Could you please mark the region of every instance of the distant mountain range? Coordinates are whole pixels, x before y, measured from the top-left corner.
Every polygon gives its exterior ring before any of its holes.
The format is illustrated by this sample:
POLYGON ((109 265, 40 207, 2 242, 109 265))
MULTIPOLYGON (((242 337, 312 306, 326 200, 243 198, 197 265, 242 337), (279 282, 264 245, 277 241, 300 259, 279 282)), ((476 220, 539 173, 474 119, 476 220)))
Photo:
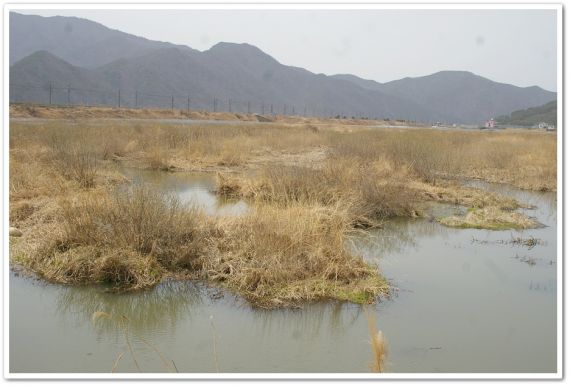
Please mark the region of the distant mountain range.
POLYGON ((465 71, 444 71, 424 77, 409 78, 383 83, 363 79, 353 75, 333 75, 316 74, 302 68, 284 65, 254 46, 247 44, 219 43, 203 52, 184 46, 149 40, 112 29, 88 20, 72 17, 45 17, 24 15, 10 12, 10 100, 48 103, 50 93, 53 103, 119 104, 119 89, 121 106, 148 106, 186 108, 190 98, 192 108, 258 112, 288 114, 366 116, 372 118, 406 119, 431 122, 436 121, 451 123, 480 123, 489 118, 508 114, 513 111, 540 105, 556 99, 556 94, 535 86, 523 88, 495 82, 465 71))
POLYGON ((525 126, 530 127, 542 123, 546 123, 550 125, 557 126, 557 101, 552 101, 541 106, 515 111, 509 115, 501 116, 496 119, 497 123, 502 125, 525 126))

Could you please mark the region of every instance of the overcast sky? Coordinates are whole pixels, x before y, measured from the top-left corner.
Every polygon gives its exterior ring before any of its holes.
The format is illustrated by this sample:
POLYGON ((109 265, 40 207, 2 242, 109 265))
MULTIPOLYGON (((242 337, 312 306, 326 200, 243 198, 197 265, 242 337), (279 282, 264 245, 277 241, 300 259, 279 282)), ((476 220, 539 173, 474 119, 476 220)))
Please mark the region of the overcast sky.
POLYGON ((403 78, 427 75, 442 70, 466 70, 496 81, 522 86, 536 85, 556 92, 556 11, 552 10, 273 10, 85 10, 68 10, 16 11, 26 14, 76 16, 99 22, 108 27, 151 39, 187 45, 198 50, 205 50, 220 41, 253 44, 284 64, 302 67, 314 72, 328 74, 349 73, 382 82, 403 78))

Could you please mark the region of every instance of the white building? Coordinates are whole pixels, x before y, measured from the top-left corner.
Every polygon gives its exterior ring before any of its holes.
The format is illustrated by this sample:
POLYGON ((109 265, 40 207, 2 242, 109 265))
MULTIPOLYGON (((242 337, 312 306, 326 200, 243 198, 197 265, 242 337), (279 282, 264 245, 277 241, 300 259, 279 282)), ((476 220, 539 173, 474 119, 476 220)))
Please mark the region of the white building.
POLYGON ((490 120, 485 121, 485 127, 488 128, 494 128, 495 126, 495 121, 492 117, 490 120))

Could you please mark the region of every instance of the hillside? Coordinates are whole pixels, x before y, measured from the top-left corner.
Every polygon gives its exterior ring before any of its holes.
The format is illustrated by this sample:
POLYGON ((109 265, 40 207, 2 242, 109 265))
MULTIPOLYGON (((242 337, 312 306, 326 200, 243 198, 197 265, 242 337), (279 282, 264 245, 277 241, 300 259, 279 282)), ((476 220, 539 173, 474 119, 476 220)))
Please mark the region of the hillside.
POLYGON ((10 100, 48 103, 51 83, 52 103, 93 104, 119 105, 119 91, 121 105, 127 107, 164 107, 187 108, 189 98, 193 109, 218 110, 295 115, 334 116, 404 119, 428 122, 440 121, 450 123, 480 123, 487 119, 545 103, 557 98, 556 94, 537 87, 524 88, 495 82, 468 72, 458 71, 445 71, 423 77, 409 78, 383 83, 363 79, 351 74, 331 76, 316 74, 302 68, 284 65, 253 45, 222 42, 203 52, 184 46, 150 40, 110 29, 92 21, 71 17, 50 17, 28 16, 10 12, 10 100))
POLYGON ((556 98, 556 94, 542 89, 537 86, 524 88, 502 83, 495 82, 480 76, 464 71, 442 71, 434 74, 422 77, 402 79, 385 83, 380 83, 348 75, 341 75, 336 77, 347 80, 366 88, 413 101, 436 112, 440 120, 450 123, 479 123, 491 118, 509 113, 515 110, 543 104, 556 98))
POLYGON ((32 15, 24 15, 14 12, 10 12, 10 55, 10 65, 37 51, 45 50, 73 65, 88 68, 95 68, 122 58, 136 57, 155 49, 167 47, 177 47, 190 50, 190 48, 169 43, 150 40, 108 28, 98 23, 83 18, 57 16, 51 17, 44 17, 32 15))
POLYGON ((533 126, 538 124, 544 122, 550 125, 557 126, 557 101, 552 101, 543 105, 522 110, 515 111, 507 116, 502 116, 497 118, 497 122, 503 125, 526 126, 533 126))

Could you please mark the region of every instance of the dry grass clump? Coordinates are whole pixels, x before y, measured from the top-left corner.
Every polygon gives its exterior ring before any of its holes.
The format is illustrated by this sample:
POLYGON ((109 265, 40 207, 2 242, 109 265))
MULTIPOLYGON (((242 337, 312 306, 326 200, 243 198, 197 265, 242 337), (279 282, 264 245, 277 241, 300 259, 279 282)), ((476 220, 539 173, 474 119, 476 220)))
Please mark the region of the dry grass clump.
POLYGON ((55 120, 49 122, 35 123, 32 129, 29 124, 14 121, 11 125, 11 149, 21 149, 32 146, 41 149, 53 149, 53 159, 71 179, 76 165, 84 169, 92 165, 93 161, 118 161, 130 166, 157 169, 164 169, 172 166, 178 169, 195 170, 206 167, 217 168, 236 168, 247 164, 251 159, 268 154, 280 154, 284 152, 300 152, 326 144, 326 134, 308 130, 298 125, 260 125, 244 124, 240 125, 208 124, 193 124, 189 125, 155 122, 151 120, 134 122, 124 121, 87 120, 80 121, 55 120))
POLYGON ((150 169, 157 170, 161 170, 165 171, 169 170, 169 165, 168 160, 167 153, 160 148, 156 147, 150 151, 148 157, 148 164, 150 169))
POLYGON ((464 228, 489 229, 494 230, 517 229, 523 229, 534 228, 540 225, 536 221, 521 213, 513 211, 509 211, 496 207, 485 207, 483 208, 471 208, 464 217, 452 216, 437 220, 442 224, 453 227, 464 228))
POLYGON ((263 169, 259 174, 251 179, 244 178, 240 179, 233 178, 230 186, 227 178, 219 179, 218 193, 223 194, 230 193, 234 195, 238 193, 247 198, 263 202, 284 205, 297 204, 331 206, 342 206, 346 208, 352 225, 373 225, 384 219, 395 216, 411 216, 416 212, 417 194, 412 190, 408 189, 399 181, 393 178, 379 175, 374 169, 374 165, 363 165, 356 163, 336 161, 330 161, 322 169, 294 166, 278 166, 263 169))
POLYGON ((219 171, 216 175, 216 193, 227 198, 238 198, 242 196, 241 191, 242 187, 240 179, 236 178, 235 176, 231 176, 227 174, 219 173, 219 171))
POLYGON ((494 182, 508 183, 521 188, 546 191, 555 191, 557 182, 557 162, 556 135, 540 132, 521 130, 506 130, 506 131, 478 138, 477 143, 463 150, 463 157, 465 164, 463 171, 467 177, 479 178, 487 181, 494 182))
POLYGON ((42 196, 54 196, 68 187, 69 183, 63 176, 46 162, 42 162, 43 155, 35 152, 33 148, 28 152, 14 150, 10 152, 9 170, 10 176, 9 190, 10 196, 10 203, 12 204, 20 200, 27 200, 42 196))
POLYGON ((404 168, 420 180, 433 184, 444 178, 460 179, 465 178, 479 178, 492 182, 506 182, 525 189, 546 190, 556 190, 556 135, 526 130, 507 130, 499 132, 455 131, 444 131, 429 129, 377 129, 340 133, 330 137, 332 153, 342 157, 352 157, 372 161, 383 158, 390 162, 395 169, 404 168))
POLYGON ((57 221, 60 225, 51 232, 44 235, 39 247, 26 255, 20 256, 17 260, 51 281, 66 283, 83 283, 106 282, 123 288, 134 289, 152 286, 160 281, 165 271, 191 269, 199 253, 201 232, 198 225, 199 214, 190 209, 182 208, 177 200, 144 187, 136 186, 113 193, 103 192, 84 193, 61 203, 57 221))
POLYGON ((429 201, 440 202, 476 208, 483 208, 489 206, 497 207, 503 210, 513 210, 521 207, 524 205, 513 198, 501 195, 497 193, 469 187, 462 186, 453 182, 447 182, 436 185, 427 184, 417 181, 413 181, 409 183, 409 188, 415 190, 425 199, 429 201))
POLYGON ((344 247, 345 236, 348 229, 345 211, 329 207, 282 207, 260 206, 244 217, 221 219, 209 218, 194 209, 182 206, 177 200, 144 186, 132 186, 113 191, 89 191, 61 201, 54 220, 35 234, 37 245, 13 249, 12 260, 29 268, 50 281, 71 284, 106 283, 123 290, 146 288, 155 285, 168 275, 183 276, 217 282, 242 295, 254 305, 265 307, 287 306, 298 302, 329 298, 345 300, 361 303, 371 302, 388 288, 376 268, 365 263, 360 257, 349 254, 344 247))
POLYGON ((373 302, 376 297, 387 292, 388 287, 385 281, 379 276, 377 268, 365 263, 361 257, 351 255, 344 246, 347 233, 350 229, 346 211, 340 207, 292 204, 287 206, 260 205, 247 215, 228 219, 217 227, 222 237, 210 239, 210 254, 202 260, 204 274, 211 280, 218 281, 241 294, 252 303, 265 307, 274 307, 321 299, 338 299, 361 303, 373 302))
POLYGON ((54 164, 59 170, 61 175, 67 178, 78 182, 81 187, 86 188, 91 188, 95 186, 95 180, 97 173, 97 165, 98 161, 94 151, 89 146, 86 142, 74 143, 66 143, 63 141, 56 140, 53 145, 53 160, 54 164))

